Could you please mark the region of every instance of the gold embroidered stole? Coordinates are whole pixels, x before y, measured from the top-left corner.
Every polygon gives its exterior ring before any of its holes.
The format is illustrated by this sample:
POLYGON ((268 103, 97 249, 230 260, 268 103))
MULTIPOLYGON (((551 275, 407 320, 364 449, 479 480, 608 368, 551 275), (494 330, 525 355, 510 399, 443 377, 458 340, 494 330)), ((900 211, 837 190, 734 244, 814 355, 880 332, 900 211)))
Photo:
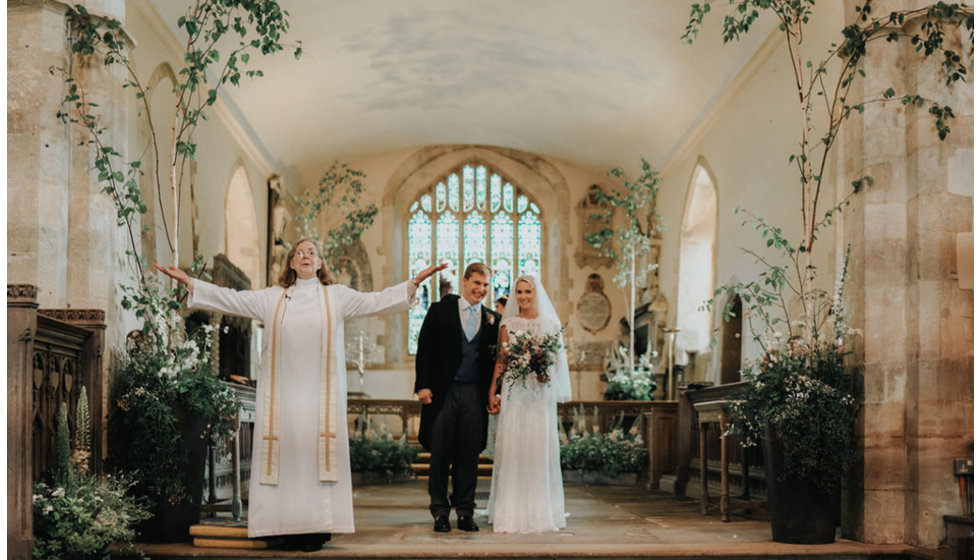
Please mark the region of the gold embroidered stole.
MULTIPOLYGON (((318 403, 318 481, 323 482, 337 482, 336 419, 333 413, 338 405, 337 398, 339 390, 337 376, 332 375, 332 358, 331 337, 332 323, 327 286, 322 286, 318 293, 321 326, 320 371, 320 387, 318 403)), ((281 351, 281 342, 279 328, 281 320, 280 311, 286 293, 285 289, 277 302, 273 316, 270 350, 270 369, 267 381, 269 387, 264 396, 265 409, 260 462, 260 484, 278 485, 279 473, 279 451, 281 395, 281 380, 277 373, 281 351)))

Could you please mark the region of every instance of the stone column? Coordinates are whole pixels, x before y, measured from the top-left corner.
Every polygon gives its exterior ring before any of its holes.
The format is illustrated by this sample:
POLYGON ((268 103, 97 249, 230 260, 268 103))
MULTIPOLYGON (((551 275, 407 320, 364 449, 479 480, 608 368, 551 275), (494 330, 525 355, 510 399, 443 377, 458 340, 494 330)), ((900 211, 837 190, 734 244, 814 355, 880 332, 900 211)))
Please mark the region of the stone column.
MULTIPOLYGON (((906 270, 909 340, 905 350, 909 371, 906 388, 906 437, 907 459, 906 512, 907 543, 935 548, 945 535, 943 515, 962 514, 957 480, 951 467, 954 459, 973 456, 973 291, 958 288, 955 244, 956 234, 973 230, 973 83, 953 88, 946 87, 937 63, 908 65, 905 78, 913 92, 952 108, 957 116, 945 141, 939 141, 932 115, 922 110, 909 113, 905 133, 909 143, 908 162, 910 185, 907 209, 909 266, 906 270)), ((953 38, 959 33, 949 28, 953 38)))
POLYGON ((958 114, 951 137, 940 143, 926 110, 905 110, 898 102, 871 106, 846 125, 844 172, 848 180, 869 174, 875 178, 874 185, 857 198, 843 218, 845 235, 853 250, 847 294, 853 325, 865 333, 856 343, 853 356, 863 403, 858 428, 860 458, 844 491, 843 535, 873 543, 906 543, 929 547, 937 546, 943 534, 943 514, 959 512, 959 500, 951 460, 972 455, 968 447, 972 439, 972 292, 957 290, 955 275, 955 232, 971 230, 972 212, 972 127, 972 85, 956 89, 971 98, 954 99, 933 63, 923 64, 913 49, 875 40, 864 63, 868 78, 856 83, 852 99, 872 99, 891 86, 898 92, 917 93, 953 106, 958 114))
MULTIPOLYGON (((68 65, 64 2, 49 0, 24 0, 8 3, 8 147, 8 282, 37 285, 39 303, 44 308, 92 308, 112 310, 117 299, 116 285, 131 274, 124 266, 128 242, 116 224, 116 211, 93 170, 91 147, 78 145, 88 139, 85 127, 65 125, 56 116, 67 90, 60 72, 50 68, 64 68, 68 65)), ((130 101, 128 92, 122 89, 123 71, 118 68, 106 69, 101 63, 75 70, 75 78, 86 88, 87 100, 98 104, 107 143, 123 153, 128 154, 130 101)), ((125 3, 112 0, 91 0, 83 2, 93 14, 106 13, 121 20, 124 16, 125 3)))
POLYGON ((69 196, 68 187, 70 147, 66 128, 55 116, 66 90, 60 78, 49 73, 49 66, 64 67, 66 59, 64 4, 37 0, 7 3, 8 33, 7 37, 8 69, 7 109, 8 173, 7 203, 8 207, 8 282, 37 285, 39 304, 48 307, 65 307, 67 303, 68 231, 69 196))

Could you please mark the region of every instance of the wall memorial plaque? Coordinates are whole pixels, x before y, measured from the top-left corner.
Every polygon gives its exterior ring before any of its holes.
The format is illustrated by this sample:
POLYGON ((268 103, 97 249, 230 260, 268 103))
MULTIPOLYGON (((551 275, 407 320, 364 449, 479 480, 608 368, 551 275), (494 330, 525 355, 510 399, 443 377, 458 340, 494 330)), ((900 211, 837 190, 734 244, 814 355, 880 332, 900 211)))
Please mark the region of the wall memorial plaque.
POLYGON ((585 330, 593 334, 601 330, 607 326, 611 313, 611 305, 609 299, 603 292, 603 281, 598 274, 593 273, 589 276, 586 293, 582 295, 577 304, 577 315, 580 323, 585 330))

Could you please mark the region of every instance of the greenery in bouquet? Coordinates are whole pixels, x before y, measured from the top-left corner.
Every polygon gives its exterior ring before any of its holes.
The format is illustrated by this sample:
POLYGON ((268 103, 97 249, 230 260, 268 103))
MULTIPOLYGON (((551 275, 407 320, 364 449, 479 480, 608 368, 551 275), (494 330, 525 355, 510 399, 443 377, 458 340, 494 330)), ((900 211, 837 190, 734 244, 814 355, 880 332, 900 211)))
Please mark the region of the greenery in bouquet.
POLYGON ((89 558, 105 552, 111 543, 131 544, 135 536, 134 526, 150 516, 143 502, 130 493, 131 482, 125 478, 108 476, 104 478, 90 471, 90 421, 86 392, 83 386, 77 407, 74 445, 70 447, 67 407, 63 402, 61 406, 56 438, 56 465, 49 482, 38 482, 33 489, 33 523, 34 539, 33 558, 40 560, 71 560, 89 558))
POLYGON ((652 350, 640 356, 631 370, 626 354, 628 350, 624 347, 619 347, 620 360, 611 359, 611 372, 607 374, 607 385, 603 395, 604 400, 638 400, 649 401, 653 391, 658 387, 652 376, 652 359, 656 356, 656 352, 652 350))
POLYGON ((596 477, 604 476, 612 478, 628 473, 638 473, 646 466, 648 454, 636 423, 638 419, 634 419, 628 428, 624 428, 624 414, 619 416, 609 432, 604 431, 599 424, 598 409, 594 409, 591 418, 586 415, 583 405, 573 411, 573 421, 568 430, 559 432, 561 465, 564 470, 576 470, 583 474, 594 473, 596 477))
POLYGON ((201 419, 208 437, 213 439, 230 432, 240 404, 233 392, 214 375, 209 361, 212 326, 205 324, 188 337, 170 329, 167 319, 175 316, 166 310, 179 307, 175 292, 166 288, 154 277, 148 277, 139 287, 129 289, 122 303, 144 321, 142 329, 129 337, 127 352, 114 355, 111 397, 112 408, 109 417, 110 466, 137 475, 139 491, 158 503, 178 504, 188 499, 183 482, 189 459, 190 444, 181 435, 181 422, 186 418, 201 419))
POLYGON ((397 441, 383 423, 375 419, 369 420, 366 413, 360 416, 349 443, 351 472, 383 474, 388 478, 411 474, 413 465, 420 451, 420 447, 407 444, 407 434, 403 434, 397 441))
POLYGON ((528 377, 535 377, 545 384, 550 383, 549 369, 556 361, 558 353, 562 346, 561 330, 551 334, 536 334, 529 331, 516 331, 508 332, 508 342, 501 344, 501 351, 505 361, 504 377, 510 387, 518 383, 525 387, 528 377))

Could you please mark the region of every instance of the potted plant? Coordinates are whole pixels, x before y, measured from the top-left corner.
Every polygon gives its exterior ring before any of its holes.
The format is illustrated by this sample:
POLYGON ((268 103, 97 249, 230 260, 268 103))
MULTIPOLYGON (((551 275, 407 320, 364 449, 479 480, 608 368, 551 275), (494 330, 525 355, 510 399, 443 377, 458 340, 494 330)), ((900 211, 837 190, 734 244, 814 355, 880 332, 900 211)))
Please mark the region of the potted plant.
POLYGON ((90 421, 86 389, 82 387, 77 406, 74 445, 70 446, 70 438, 66 403, 61 404, 56 437, 57 463, 49 483, 41 482, 35 484, 33 491, 33 512, 34 546, 32 556, 38 560, 80 560, 108 558, 110 543, 131 544, 136 535, 135 525, 150 516, 144 504, 130 493, 131 482, 124 478, 108 476, 103 478, 90 472, 90 421))
POLYGON ((188 527, 200 520, 207 444, 230 432, 240 404, 234 394, 212 371, 209 360, 212 325, 205 325, 173 345, 169 339, 172 334, 165 323, 155 319, 164 314, 168 290, 152 277, 148 277, 141 289, 133 289, 123 301, 123 306, 134 311, 144 322, 143 330, 129 340, 127 351, 114 356, 111 396, 112 405, 108 425, 110 467, 120 472, 133 473, 136 479, 134 490, 149 501, 154 518, 141 525, 140 532, 146 542, 174 542, 188 539, 188 527))
MULTIPOLYGON (((121 307, 134 313, 142 328, 131 333, 126 351, 115 355, 112 409, 109 421, 110 458, 114 467, 133 474, 140 481, 134 488, 151 500, 157 520, 142 527, 152 540, 187 540, 187 526, 199 518, 206 440, 226 432, 238 406, 234 396, 212 373, 207 360, 209 335, 187 337, 180 315, 184 295, 145 272, 147 262, 140 254, 141 234, 151 228, 140 222, 148 210, 140 183, 147 183, 150 194, 159 204, 160 229, 167 242, 172 266, 179 266, 181 191, 190 178, 190 162, 200 157, 192 135, 217 100, 219 89, 227 84, 238 85, 243 77, 261 77, 262 71, 246 69, 252 54, 270 55, 286 49, 281 37, 289 29, 288 14, 273 0, 254 2, 247 0, 203 0, 192 4, 176 24, 188 40, 173 90, 173 114, 165 120, 167 135, 159 134, 151 115, 149 95, 129 54, 132 45, 120 21, 92 14, 82 5, 69 5, 66 10, 68 37, 68 65, 50 70, 59 73, 68 88, 57 117, 67 125, 81 129, 81 146, 90 151, 99 182, 115 206, 118 222, 127 235, 129 263, 134 273, 134 282, 121 285, 121 307), (120 86, 132 92, 150 139, 140 159, 126 160, 125 149, 110 144, 113 138, 105 123, 113 118, 90 99, 89 84, 105 85, 85 73, 101 67, 118 68, 124 77, 120 86), (217 47, 229 49, 224 57, 217 47)), ((195 257, 192 269, 199 267, 202 259, 195 257)), ((298 58, 301 48, 290 48, 298 58)))
MULTIPOLYGON (((947 28, 968 28, 972 55, 972 7, 943 3, 889 12, 879 9, 873 0, 857 2, 854 22, 842 29, 841 41, 830 46, 823 58, 811 61, 803 57, 807 25, 816 6, 815 0, 730 0, 721 28, 725 42, 737 40, 751 28, 763 11, 773 14, 785 39, 794 78, 802 128, 797 152, 788 157, 799 174, 802 224, 798 237, 768 223, 765 219, 736 207, 735 212, 749 215, 744 223, 759 231, 768 248, 778 253, 778 260, 743 248, 764 269, 756 281, 727 283, 715 291, 715 299, 724 293, 730 303, 723 316, 730 319, 736 294, 747 309, 748 326, 763 355, 743 371, 748 381, 746 388, 732 397, 729 431, 747 445, 766 442, 767 480, 774 541, 802 543, 833 542, 839 513, 840 480, 854 456, 854 439, 857 404, 843 360, 851 337, 857 333, 846 328, 843 293, 850 251, 844 251, 833 296, 821 287, 813 255, 815 243, 859 191, 874 184, 871 176, 853 178, 850 191, 838 204, 829 206, 819 198, 827 189, 831 151, 847 118, 874 103, 903 105, 911 109, 927 108, 940 139, 946 138, 953 109, 915 94, 901 95, 889 86, 876 99, 851 100, 850 87, 868 74, 862 65, 871 42, 908 42, 924 57, 939 56, 941 72, 948 86, 964 83, 968 71, 954 42, 960 39, 947 28)), ((713 4, 708 1, 693 4, 684 38, 693 42, 713 4)))

